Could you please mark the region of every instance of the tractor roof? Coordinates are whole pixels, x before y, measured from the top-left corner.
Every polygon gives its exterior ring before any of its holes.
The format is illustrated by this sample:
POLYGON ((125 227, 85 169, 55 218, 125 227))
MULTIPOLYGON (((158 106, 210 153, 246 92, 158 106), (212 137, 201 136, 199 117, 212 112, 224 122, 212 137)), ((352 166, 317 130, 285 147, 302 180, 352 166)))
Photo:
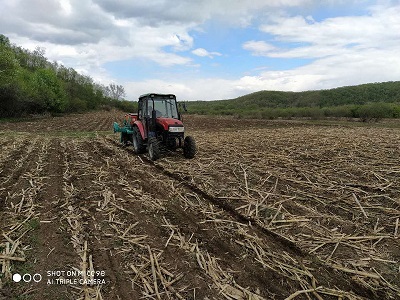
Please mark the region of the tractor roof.
POLYGON ((176 96, 173 94, 166 94, 152 93, 148 93, 146 94, 140 95, 139 99, 146 97, 151 97, 160 96, 165 97, 172 98, 176 99, 176 96))

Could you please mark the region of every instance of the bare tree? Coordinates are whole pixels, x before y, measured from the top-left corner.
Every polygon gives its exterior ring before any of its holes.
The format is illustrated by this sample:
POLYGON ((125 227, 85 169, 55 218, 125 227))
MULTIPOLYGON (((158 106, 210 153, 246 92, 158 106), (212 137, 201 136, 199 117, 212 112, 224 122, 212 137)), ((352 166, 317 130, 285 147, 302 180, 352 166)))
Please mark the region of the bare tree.
POLYGON ((106 86, 106 91, 111 99, 122 100, 126 95, 124 88, 122 85, 117 85, 113 83, 111 83, 107 88, 106 86))

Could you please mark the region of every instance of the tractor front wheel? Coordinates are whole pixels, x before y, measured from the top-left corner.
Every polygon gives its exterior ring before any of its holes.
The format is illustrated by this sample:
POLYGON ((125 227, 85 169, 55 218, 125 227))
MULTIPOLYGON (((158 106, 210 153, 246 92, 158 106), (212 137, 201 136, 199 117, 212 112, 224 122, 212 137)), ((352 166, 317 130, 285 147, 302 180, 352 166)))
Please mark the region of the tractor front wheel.
POLYGON ((197 150, 196 144, 194 138, 191 136, 187 136, 184 140, 183 153, 185 158, 190 158, 188 159, 194 158, 195 155, 197 150))
POLYGON ((133 137, 133 141, 132 139, 133 145, 133 149, 135 154, 139 154, 144 153, 145 149, 144 141, 138 128, 135 128, 134 130, 133 137))
POLYGON ((160 152, 159 143, 157 139, 155 138, 150 138, 148 144, 148 153, 151 160, 153 161, 157 160, 160 156, 160 152))

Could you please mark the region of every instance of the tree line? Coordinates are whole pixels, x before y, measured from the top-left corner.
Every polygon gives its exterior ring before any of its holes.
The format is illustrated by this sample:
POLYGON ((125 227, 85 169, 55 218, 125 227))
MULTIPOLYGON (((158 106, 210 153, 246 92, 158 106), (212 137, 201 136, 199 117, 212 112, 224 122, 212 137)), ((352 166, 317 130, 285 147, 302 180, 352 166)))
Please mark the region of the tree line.
POLYGON ((125 91, 123 86, 112 83, 106 86, 95 82, 90 76, 80 74, 75 70, 58 63, 49 61, 45 56, 45 48, 37 47, 31 51, 10 43, 8 37, 0 34, 0 117, 12 117, 32 114, 77 112, 114 107, 128 111, 134 110, 135 104, 124 99, 125 91))
POLYGON ((233 115, 238 117, 253 118, 265 118, 269 119, 280 118, 290 118, 303 117, 316 119, 333 117, 358 118, 364 121, 373 120, 384 118, 400 118, 400 81, 392 82, 372 83, 354 86, 349 86, 326 90, 322 90, 298 92, 268 91, 260 91, 229 100, 201 101, 191 101, 186 103, 189 113, 224 115, 233 115))

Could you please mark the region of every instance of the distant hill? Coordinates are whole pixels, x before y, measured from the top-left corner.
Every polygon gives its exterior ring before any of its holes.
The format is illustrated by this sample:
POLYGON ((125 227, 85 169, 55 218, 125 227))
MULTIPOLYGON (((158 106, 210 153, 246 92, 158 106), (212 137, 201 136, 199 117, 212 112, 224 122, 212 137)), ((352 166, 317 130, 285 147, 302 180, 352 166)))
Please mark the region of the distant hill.
POLYGON ((400 81, 393 82, 373 83, 352 86, 342 87, 326 90, 321 90, 298 92, 268 91, 261 91, 242 96, 234 99, 209 101, 192 101, 187 103, 187 107, 190 113, 205 114, 235 115, 241 117, 258 117, 265 118, 288 117, 310 117, 314 118, 329 117, 351 117, 367 119, 372 118, 400 118, 400 81))

